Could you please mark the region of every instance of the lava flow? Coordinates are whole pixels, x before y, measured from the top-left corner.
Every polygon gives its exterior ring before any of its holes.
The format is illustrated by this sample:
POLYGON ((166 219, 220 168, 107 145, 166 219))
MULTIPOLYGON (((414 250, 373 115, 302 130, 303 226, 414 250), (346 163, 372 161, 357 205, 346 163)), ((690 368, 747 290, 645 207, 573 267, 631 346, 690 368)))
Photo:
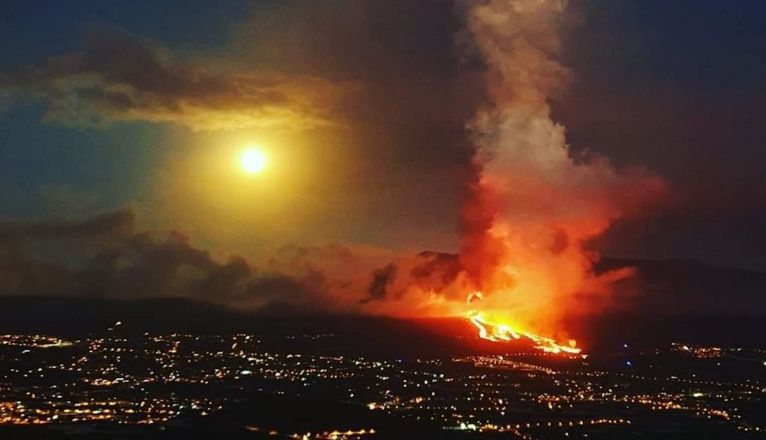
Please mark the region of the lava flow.
MULTIPOLYGON (((483 339, 495 342, 505 342, 513 340, 526 339, 534 343, 534 348, 549 353, 558 354, 562 353, 567 354, 581 354, 581 349, 577 347, 575 339, 570 339, 567 345, 563 345, 558 343, 553 339, 525 331, 519 330, 510 325, 501 323, 495 323, 488 320, 479 312, 473 310, 468 312, 467 316, 471 323, 479 330, 479 336, 483 339)), ((467 301, 469 304, 475 300, 482 299, 482 292, 474 292, 469 295, 467 301)))

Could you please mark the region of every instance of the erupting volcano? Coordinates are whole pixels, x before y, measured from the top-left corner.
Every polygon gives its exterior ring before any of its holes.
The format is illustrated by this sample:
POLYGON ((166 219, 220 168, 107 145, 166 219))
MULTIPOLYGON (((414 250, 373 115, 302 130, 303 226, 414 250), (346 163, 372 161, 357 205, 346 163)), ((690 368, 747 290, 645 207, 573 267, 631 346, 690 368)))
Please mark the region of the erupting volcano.
POLYGON ((606 158, 585 150, 573 150, 566 142, 565 127, 552 121, 549 99, 570 79, 570 71, 555 59, 562 48, 561 31, 568 22, 566 0, 487 0, 470 3, 467 12, 467 26, 474 43, 473 50, 486 66, 487 103, 479 110, 469 127, 474 139, 474 179, 462 208, 460 266, 463 272, 463 287, 468 294, 469 309, 467 316, 485 340, 506 341, 523 338, 531 340, 536 347, 547 352, 576 354, 581 351, 560 327, 561 319, 567 315, 608 307, 611 284, 632 274, 628 268, 597 275, 591 270, 598 254, 585 249, 585 242, 603 233, 617 219, 640 210, 661 195, 664 185, 661 179, 642 169, 616 169, 606 158))

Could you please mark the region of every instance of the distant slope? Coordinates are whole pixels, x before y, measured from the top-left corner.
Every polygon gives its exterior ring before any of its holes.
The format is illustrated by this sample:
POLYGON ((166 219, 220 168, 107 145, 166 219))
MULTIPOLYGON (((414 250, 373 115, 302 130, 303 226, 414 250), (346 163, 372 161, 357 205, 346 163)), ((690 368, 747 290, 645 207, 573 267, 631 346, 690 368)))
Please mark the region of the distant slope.
POLYGON ((103 332, 118 321, 124 322, 126 331, 140 332, 196 330, 202 332, 210 330, 218 331, 237 327, 238 323, 246 319, 243 315, 219 306, 180 298, 161 298, 133 300, 55 296, 0 296, 0 332, 50 332, 75 335, 103 332))
POLYGON ((637 277, 618 286, 617 299, 631 310, 657 315, 710 316, 766 316, 766 272, 761 272, 732 268, 719 268, 694 260, 646 260, 605 258, 597 266, 598 271, 604 271, 620 267, 636 267, 637 277))
MULTIPOLYGON (((216 305, 178 298, 126 300, 53 296, 0 296, 0 333, 47 333, 73 337, 102 333, 121 320, 120 334, 167 333, 227 333, 244 331, 275 335, 333 333, 339 337, 321 341, 322 348, 337 353, 372 354, 410 356, 502 351, 498 345, 477 340, 475 331, 465 319, 429 319, 408 321, 364 316, 308 316, 295 310, 272 308, 265 314, 246 313, 216 305)), ((713 267, 698 262, 681 260, 656 261, 617 259, 603 259, 596 269, 601 272, 620 267, 631 266, 637 268, 638 276, 617 286, 614 310, 595 315, 573 317, 572 322, 564 325, 568 332, 588 345, 611 344, 619 340, 642 340, 648 343, 681 339, 692 341, 748 342, 757 339, 752 335, 766 332, 766 273, 713 267)), ((314 350, 318 343, 294 337, 289 344, 277 337, 269 349, 314 350)))

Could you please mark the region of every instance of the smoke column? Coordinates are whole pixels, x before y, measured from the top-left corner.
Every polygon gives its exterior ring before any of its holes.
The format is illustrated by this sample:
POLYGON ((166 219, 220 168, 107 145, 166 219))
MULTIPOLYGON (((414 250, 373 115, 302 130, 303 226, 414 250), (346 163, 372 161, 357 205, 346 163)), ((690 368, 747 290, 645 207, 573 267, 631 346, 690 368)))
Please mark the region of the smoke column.
POLYGON ((557 321, 565 315, 605 306, 613 280, 630 275, 630 269, 594 276, 591 268, 598 256, 583 249, 584 242, 603 233, 617 219, 644 209, 663 192, 663 180, 641 169, 617 170, 606 158, 591 154, 575 159, 566 141, 565 128, 552 120, 549 99, 566 85, 572 74, 555 59, 562 49, 561 30, 566 18, 567 0, 478 0, 467 3, 467 28, 486 67, 486 83, 489 99, 470 124, 475 146, 474 165, 477 174, 462 209, 460 263, 470 286, 485 293, 480 308, 498 317, 534 330, 557 333, 557 321))

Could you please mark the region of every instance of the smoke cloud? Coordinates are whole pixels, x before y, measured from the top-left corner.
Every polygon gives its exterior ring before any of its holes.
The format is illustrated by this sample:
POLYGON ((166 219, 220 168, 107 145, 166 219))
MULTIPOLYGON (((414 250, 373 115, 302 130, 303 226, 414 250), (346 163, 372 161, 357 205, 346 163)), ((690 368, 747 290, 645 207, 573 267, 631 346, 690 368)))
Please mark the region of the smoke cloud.
POLYGON ((615 220, 640 212, 663 194, 664 182, 644 169, 616 169, 606 158, 586 152, 576 156, 566 141, 565 127, 552 121, 549 100, 565 86, 573 74, 556 60, 562 48, 561 34, 567 19, 567 0, 483 0, 470 3, 467 9, 467 27, 479 55, 486 65, 486 79, 489 101, 478 113, 470 125, 476 150, 474 161, 476 176, 462 210, 462 244, 460 260, 469 284, 485 294, 480 307, 532 328, 542 329, 553 326, 563 315, 606 305, 611 281, 630 275, 630 270, 618 270, 599 276, 593 275, 592 266, 599 256, 584 249, 584 242, 605 232, 615 220))
POLYGON ((381 300, 386 298, 388 288, 395 280, 397 273, 397 265, 391 263, 374 271, 371 283, 367 291, 370 296, 362 301, 364 302, 375 300, 381 300))

